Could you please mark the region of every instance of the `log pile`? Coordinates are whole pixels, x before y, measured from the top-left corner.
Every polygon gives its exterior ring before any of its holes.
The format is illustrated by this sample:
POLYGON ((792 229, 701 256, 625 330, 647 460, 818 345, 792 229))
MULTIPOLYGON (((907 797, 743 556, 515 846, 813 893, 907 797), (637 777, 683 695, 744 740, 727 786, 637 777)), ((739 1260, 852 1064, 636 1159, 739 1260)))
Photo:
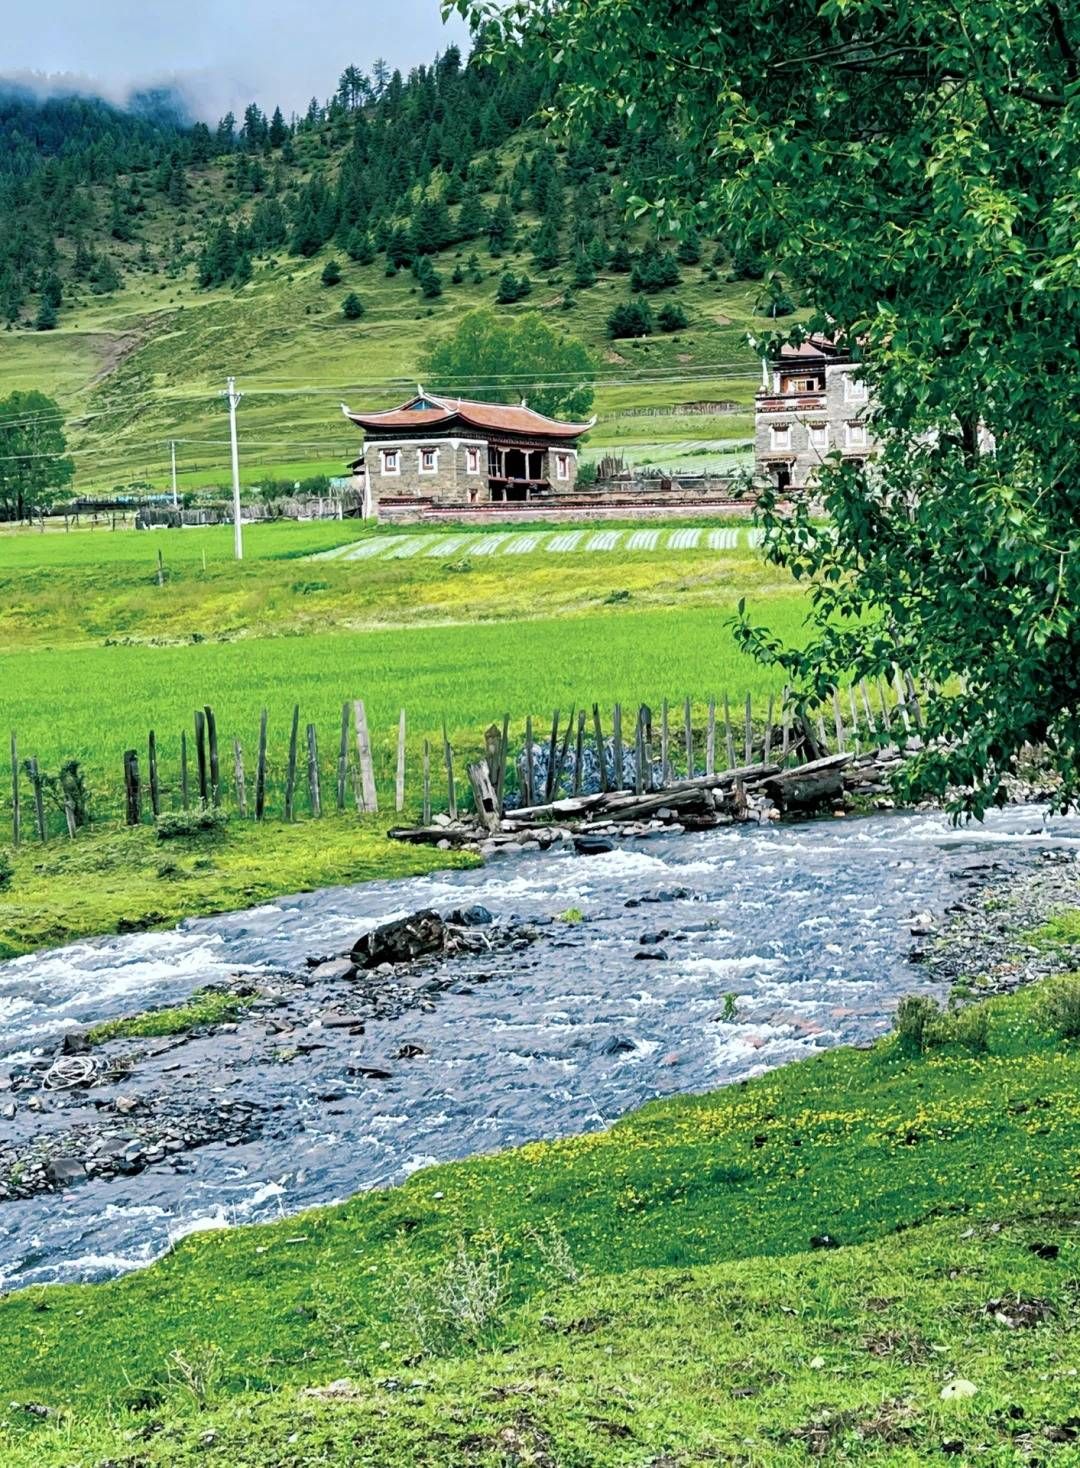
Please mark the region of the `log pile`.
POLYGON ((703 830, 740 821, 761 822, 847 809, 855 796, 888 795, 888 779, 902 761, 903 754, 892 746, 857 756, 844 752, 785 768, 771 762, 748 765, 672 783, 660 791, 643 792, 617 791, 578 795, 500 812, 486 760, 468 767, 477 811, 454 819, 438 815, 430 825, 392 828, 388 834, 394 839, 443 848, 477 846, 486 851, 533 842, 544 847, 579 836, 589 838, 640 836, 659 830, 703 830))

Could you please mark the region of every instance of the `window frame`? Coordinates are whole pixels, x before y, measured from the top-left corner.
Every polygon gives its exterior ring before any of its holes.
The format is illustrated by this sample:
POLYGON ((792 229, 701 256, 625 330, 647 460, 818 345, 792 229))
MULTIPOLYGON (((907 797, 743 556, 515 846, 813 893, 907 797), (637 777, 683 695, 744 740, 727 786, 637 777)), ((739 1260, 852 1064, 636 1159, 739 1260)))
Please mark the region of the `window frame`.
POLYGON ((480 465, 480 447, 467 445, 466 448, 466 472, 472 474, 478 474, 481 472, 480 465))
POLYGON ((792 434, 792 426, 789 422, 785 424, 770 424, 770 450, 773 452, 792 451, 793 447, 792 434))
POLYGON ((400 477, 401 471, 401 452, 400 448, 385 447, 380 449, 380 474, 384 477, 400 477), (392 458, 393 464, 389 464, 392 458))
POLYGON ((556 462, 556 481, 568 482, 570 478, 570 455, 565 452, 557 452, 555 456, 556 462))
POLYGON ((417 452, 417 466, 419 475, 436 475, 439 471, 439 449, 435 447, 421 446, 417 452), (425 465, 425 459, 429 455, 432 460, 430 467, 425 465))
POLYGON ((809 449, 819 452, 827 452, 829 448, 829 424, 825 422, 807 424, 809 449), (820 433, 821 441, 817 442, 814 437, 820 433))
POLYGON ((849 421, 846 425, 845 447, 850 450, 865 450, 868 446, 867 425, 861 421, 849 421))

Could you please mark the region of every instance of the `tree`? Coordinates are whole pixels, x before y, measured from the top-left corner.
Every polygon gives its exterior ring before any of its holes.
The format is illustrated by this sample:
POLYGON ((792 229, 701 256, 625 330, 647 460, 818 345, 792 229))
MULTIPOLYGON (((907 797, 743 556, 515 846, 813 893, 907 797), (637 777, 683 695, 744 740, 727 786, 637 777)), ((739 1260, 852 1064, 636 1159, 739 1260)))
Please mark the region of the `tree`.
POLYGON ((55 328, 58 322, 58 315, 56 306, 47 298, 43 296, 40 302, 34 325, 36 330, 41 331, 51 330, 55 328))
POLYGON ((619 118, 632 140, 661 135, 671 140, 671 159, 645 184, 657 216, 694 218, 733 246, 769 258, 810 308, 802 324, 760 338, 762 352, 821 331, 858 359, 874 404, 875 461, 829 465, 820 474, 818 519, 803 495, 785 516, 767 485, 759 504, 770 556, 810 584, 814 623, 803 647, 793 649, 744 618, 742 641, 793 684, 797 701, 813 707, 834 683, 908 669, 921 684, 925 746, 908 769, 914 786, 933 794, 958 789, 957 808, 982 813, 1027 745, 1042 747, 1061 777, 1061 800, 1080 794, 1080 495, 1076 456, 1080 433, 1080 320, 1075 223, 1080 204, 1080 44, 1075 6, 994 0, 931 0, 883 6, 872 0, 778 6, 732 0, 718 26, 713 7, 670 6, 524 2, 484 11, 490 44, 521 43, 526 67, 547 69, 569 130, 582 137, 619 118))
POLYGON ((271 147, 276 150, 283 145, 289 135, 280 107, 275 107, 269 127, 268 139, 271 147))
POLYGON ((669 301, 662 304, 657 314, 656 321, 659 328, 662 332, 669 333, 685 329, 689 324, 688 316, 683 306, 678 301, 669 301))
POLYGON ((596 283, 596 272, 593 261, 588 251, 584 247, 579 247, 574 256, 574 273, 573 284, 576 289, 588 289, 596 283))
POLYGON ((487 401, 515 402, 525 395, 531 407, 545 414, 581 420, 590 412, 593 399, 592 381, 597 368, 585 344, 574 337, 557 333, 534 311, 509 320, 490 309, 478 309, 464 315, 452 335, 437 342, 428 352, 424 364, 424 380, 438 390, 470 393, 487 401), (478 381, 484 385, 475 389, 470 385, 478 381))
POLYGON ((608 335, 614 338, 633 338, 651 335, 654 329, 654 323, 648 303, 642 300, 632 300, 615 306, 608 318, 607 325, 608 335))
POLYGON ((364 313, 364 306, 359 296, 354 292, 350 292, 345 297, 342 303, 342 313, 345 319, 351 321, 358 320, 364 313))
POLYGON ((0 402, 0 518, 21 519, 36 511, 48 509, 56 497, 72 481, 75 463, 66 454, 66 440, 63 431, 63 412, 55 400, 37 391, 15 391, 0 402))
POLYGON ((560 244, 558 220, 550 214, 544 218, 535 238, 533 249, 533 260, 538 269, 546 271, 556 267, 560 257, 560 244))
POLYGON ((351 260, 360 265, 368 265, 374 261, 376 252, 374 243, 370 235, 364 230, 357 227, 350 231, 346 240, 346 250, 351 260))
POLYGON ((199 284, 205 287, 220 285, 232 277, 237 265, 238 253, 235 235, 227 219, 222 219, 208 240, 199 258, 199 284))
POLYGON ((632 269, 631 284, 635 291, 654 293, 679 283, 680 278, 676 258, 668 251, 663 250, 654 242, 649 242, 642 250, 632 269))
POLYGON ((496 304, 512 304, 531 294, 532 284, 527 276, 517 277, 509 270, 502 275, 496 294, 496 304))
POLYGON ((340 283, 342 276, 341 264, 335 259, 330 259, 325 264, 321 273, 321 281, 324 287, 331 287, 340 283))
POLYGON ((435 270, 428 255, 418 256, 415 267, 415 275, 424 297, 428 299, 434 299, 442 295, 442 281, 440 276, 435 270))
POLYGON ((625 238, 620 238, 616 243, 612 251, 609 262, 609 269, 614 273, 629 274, 633 268, 633 260, 628 243, 625 238))

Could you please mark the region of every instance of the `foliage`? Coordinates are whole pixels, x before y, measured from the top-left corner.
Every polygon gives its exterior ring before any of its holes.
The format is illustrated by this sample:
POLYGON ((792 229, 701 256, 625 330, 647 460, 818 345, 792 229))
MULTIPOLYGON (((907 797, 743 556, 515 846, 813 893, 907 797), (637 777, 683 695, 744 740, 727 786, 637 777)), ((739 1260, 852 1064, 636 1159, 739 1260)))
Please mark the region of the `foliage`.
POLYGON ((66 453, 67 443, 63 428, 64 413, 55 400, 41 392, 16 390, 0 402, 0 519, 21 519, 37 511, 47 510, 73 478, 75 464, 66 453))
POLYGON ((224 834, 228 821, 228 812, 219 807, 200 805, 194 809, 163 812, 156 818, 155 827, 158 841, 180 840, 199 837, 219 838, 224 834))
POLYGON ((771 7, 745 0, 728 7, 721 27, 709 7, 624 6, 573 0, 552 9, 540 0, 506 6, 460 0, 457 7, 483 27, 490 54, 521 51, 560 88, 556 104, 572 137, 582 138, 609 123, 624 126, 643 148, 659 133, 671 146, 634 204, 668 227, 680 220, 722 230, 732 249, 769 256, 812 308, 797 330, 760 336, 761 347, 825 331, 859 360, 875 401, 876 460, 830 464, 821 474, 820 503, 799 496, 789 514, 767 488, 760 512, 773 558, 814 583, 814 636, 802 650, 781 647, 746 618, 745 644, 783 669, 800 698, 814 702, 847 674, 875 679, 899 664, 929 685, 927 744, 911 774, 918 789, 933 794, 956 788, 957 810, 979 812, 1003 796, 1003 781, 1026 744, 1044 744, 1061 775, 1060 804, 1080 794, 1080 713, 1074 669, 1080 664, 1080 519, 1077 494, 1080 429, 1080 300, 1076 243, 1080 201, 1080 41, 1070 7, 986 0, 883 6, 873 0, 771 7))
POLYGON ((679 283, 680 277, 677 260, 669 251, 661 249, 656 242, 649 240, 632 266, 631 285, 635 291, 654 293, 679 283))
POLYGON ((330 287, 340 283, 342 276, 341 263, 335 259, 331 258, 324 265, 320 278, 323 286, 330 287))
POLYGON ((496 304, 511 304, 523 299, 531 294, 532 286, 528 276, 523 274, 519 279, 509 269, 501 276, 496 296, 496 304))
POLYGON ((354 292, 349 292, 342 301, 342 314, 346 320, 353 321, 360 319, 364 313, 364 306, 360 297, 354 292))
POLYGON ((159 1037, 188 1033, 194 1030, 232 1021, 239 1017, 257 996, 256 992, 241 994, 208 987, 195 991, 185 1004, 148 1010, 141 1013, 106 1021, 90 1027, 86 1033, 87 1042, 93 1046, 119 1039, 159 1037))
POLYGON ((424 362, 425 377, 435 387, 491 401, 518 401, 524 385, 528 387, 530 405, 541 413, 578 420, 585 418, 592 406, 594 361, 588 349, 576 338, 555 332, 538 314, 530 312, 507 320, 491 310, 480 309, 465 314, 452 335, 433 345, 424 362))
POLYGON ((1080 975, 1070 974, 1049 981, 1044 990, 1044 1011, 1046 1019, 1063 1037, 1073 1039, 1080 1038, 1080 975))
POLYGON ((921 1055, 926 1047, 929 1027, 940 1012, 935 1000, 927 996, 909 995, 901 999, 897 1007, 894 1026, 902 1053, 911 1056, 921 1055))
POLYGON ((684 307, 678 301, 668 301, 661 306, 657 314, 656 321, 661 331, 668 333, 682 330, 688 327, 689 319, 684 307))
POLYGON ((10 856, 6 851, 0 849, 0 891, 5 891, 10 887, 14 870, 10 856))
POLYGON ((631 300, 615 306, 609 315, 607 325, 608 334, 613 338, 628 338, 649 336, 654 328, 654 321, 648 303, 642 300, 631 300))

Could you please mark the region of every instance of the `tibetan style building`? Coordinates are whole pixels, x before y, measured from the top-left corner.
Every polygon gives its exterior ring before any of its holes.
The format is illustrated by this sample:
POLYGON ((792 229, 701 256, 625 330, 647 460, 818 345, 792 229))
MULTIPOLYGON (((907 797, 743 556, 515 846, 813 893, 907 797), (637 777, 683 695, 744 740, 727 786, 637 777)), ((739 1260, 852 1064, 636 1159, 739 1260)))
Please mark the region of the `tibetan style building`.
POLYGON ((823 462, 834 455, 861 461, 875 454, 876 445, 868 416, 871 403, 857 362, 828 339, 813 335, 798 346, 783 345, 779 357, 762 361, 762 386, 755 399, 755 454, 758 473, 781 489, 812 486, 823 462))
POLYGON ((354 481, 362 491, 366 514, 391 519, 419 518, 459 508, 540 502, 551 506, 560 494, 573 494, 576 479, 578 441, 596 422, 572 423, 552 419, 523 405, 513 406, 437 396, 419 387, 417 395, 397 409, 356 414, 343 405, 343 412, 364 434, 362 454, 352 465, 354 481))

